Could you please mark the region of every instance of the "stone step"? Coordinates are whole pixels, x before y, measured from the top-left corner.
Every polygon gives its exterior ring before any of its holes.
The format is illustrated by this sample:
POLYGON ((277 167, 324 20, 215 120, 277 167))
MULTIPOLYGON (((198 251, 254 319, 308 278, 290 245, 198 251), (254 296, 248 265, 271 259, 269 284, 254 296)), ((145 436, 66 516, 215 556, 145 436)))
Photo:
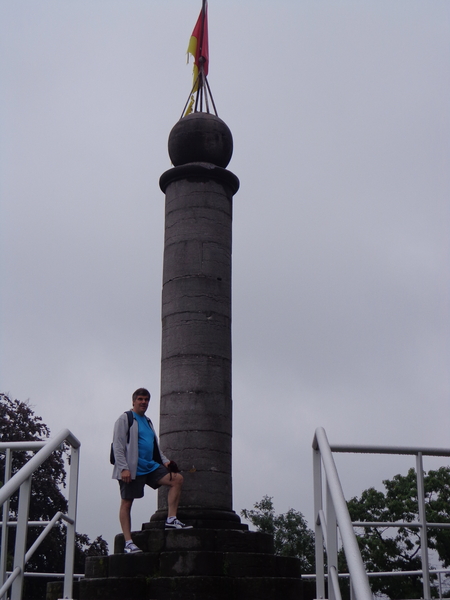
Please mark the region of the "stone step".
MULTIPOLYGON (((248 525, 237 523, 230 520, 226 520, 200 519, 184 518, 183 520, 180 515, 180 520, 185 523, 191 525, 196 529, 225 529, 248 530, 248 525)), ((153 521, 143 524, 142 529, 164 529, 165 523, 165 517, 163 521, 153 521)))
POLYGON ((132 534, 133 540, 144 552, 133 554, 123 554, 123 536, 115 536, 115 554, 105 557, 86 557, 86 578, 80 582, 80 600, 230 600, 301 600, 303 587, 300 572, 300 561, 292 557, 282 557, 274 554, 273 539, 271 535, 242 530, 220 529, 165 530, 159 529, 145 529, 132 534))
POLYGON ((301 577, 300 562, 297 558, 257 553, 219 552, 190 552, 161 552, 160 571, 162 577, 208 576, 224 576, 236 578, 251 577, 301 577))
POLYGON ((153 576, 170 577, 205 576, 218 577, 225 576, 234 578, 253 577, 301 577, 300 561, 292 557, 285 557, 269 554, 241 552, 195 551, 166 551, 159 553, 118 554, 107 557, 88 557, 86 563, 86 579, 95 579, 113 577, 121 577, 125 578, 153 576))
POLYGON ((136 577, 132 579, 120 578, 114 578, 86 580, 80 582, 80 600, 144 600, 153 598, 159 600, 230 600, 281 600, 298 600, 302 598, 302 583, 300 579, 294 578, 268 577, 253 578, 213 577, 192 576, 190 577, 136 577))
POLYGON ((155 598, 155 595, 150 595, 149 585, 150 577, 144 577, 125 578, 115 577, 107 577, 109 578, 86 579, 80 580, 79 587, 79 600, 145 600, 148 598, 155 598))
MULTIPOLYGON (((134 542, 143 552, 160 552, 168 550, 174 551, 193 550, 235 552, 258 552, 269 554, 274 552, 273 538, 271 535, 253 531, 224 529, 201 529, 179 530, 145 529, 131 534, 134 542)), ((122 534, 115 536, 114 550, 115 554, 123 553, 124 545, 124 538, 122 534)))
POLYGON ((282 600, 302 600, 302 583, 300 579, 288 578, 226 578, 192 577, 166 578, 160 577, 150 583, 150 589, 153 596, 159 600, 282 600))

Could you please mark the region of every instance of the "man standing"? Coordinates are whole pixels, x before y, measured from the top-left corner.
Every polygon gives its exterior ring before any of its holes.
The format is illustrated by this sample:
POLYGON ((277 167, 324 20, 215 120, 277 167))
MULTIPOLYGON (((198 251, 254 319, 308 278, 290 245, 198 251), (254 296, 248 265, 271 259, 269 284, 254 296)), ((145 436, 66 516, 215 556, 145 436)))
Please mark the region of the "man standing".
POLYGON ((116 422, 114 427, 113 446, 115 461, 112 477, 119 480, 121 499, 119 518, 125 541, 125 553, 142 552, 131 540, 131 508, 135 498, 142 498, 144 494, 144 486, 148 485, 154 489, 164 485, 169 487, 168 496, 168 515, 165 525, 165 529, 188 529, 193 528, 184 524, 176 518, 183 480, 181 473, 170 472, 168 468, 171 461, 160 451, 157 437, 151 421, 145 415, 149 405, 150 393, 144 388, 140 388, 132 394, 132 409, 130 417, 130 426, 127 413, 123 413, 116 422))

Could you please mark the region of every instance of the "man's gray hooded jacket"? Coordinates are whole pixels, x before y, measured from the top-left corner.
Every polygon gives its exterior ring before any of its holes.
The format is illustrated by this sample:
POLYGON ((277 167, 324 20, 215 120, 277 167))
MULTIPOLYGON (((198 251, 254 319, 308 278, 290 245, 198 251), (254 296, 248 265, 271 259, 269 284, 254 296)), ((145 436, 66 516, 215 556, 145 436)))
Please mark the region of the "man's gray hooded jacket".
MULTIPOLYGON (((136 474, 138 462, 138 424, 133 412, 133 422, 129 431, 129 442, 127 442, 128 434, 128 418, 126 413, 123 413, 117 420, 114 427, 113 442, 113 446, 115 461, 112 478, 121 480, 121 472, 125 469, 130 471, 132 480, 136 478, 136 474)), ((149 424, 153 431, 155 436, 153 459, 162 465, 170 461, 161 451, 159 445, 157 436, 151 421, 146 417, 149 424)))

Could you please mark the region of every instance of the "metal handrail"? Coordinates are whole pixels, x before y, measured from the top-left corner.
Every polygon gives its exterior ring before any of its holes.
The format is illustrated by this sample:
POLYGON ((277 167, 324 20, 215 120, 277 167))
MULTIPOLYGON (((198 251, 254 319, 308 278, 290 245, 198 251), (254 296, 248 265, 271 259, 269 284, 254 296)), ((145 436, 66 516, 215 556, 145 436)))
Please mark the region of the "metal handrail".
POLYGON ((364 565, 361 556, 344 496, 325 431, 323 428, 318 428, 315 434, 313 445, 315 459, 314 463, 315 513, 317 517, 322 510, 321 462, 323 465, 326 477, 326 490, 327 494, 326 511, 326 538, 324 539, 322 526, 324 519, 316 520, 316 564, 318 568, 316 584, 317 588, 317 598, 325 598, 325 591, 323 550, 323 544, 326 544, 328 559, 329 587, 329 600, 339 600, 340 594, 337 579, 338 566, 337 561, 337 525, 340 532, 356 600, 372 600, 372 595, 364 565))
MULTIPOLYGON (((53 579, 62 579, 65 577, 65 573, 60 573, 54 572, 50 573, 46 572, 24 572, 24 576, 28 578, 44 578, 48 579, 50 577, 53 579)), ((74 580, 80 581, 80 580, 85 578, 85 573, 74 573, 73 576, 74 580)), ((7 574, 11 574, 11 572, 7 572, 7 574)))
MULTIPOLYGON (((423 570, 411 570, 409 571, 401 571, 377 572, 375 571, 367 572, 367 576, 370 578, 379 577, 404 576, 419 576, 423 575, 423 570)), ((440 574, 450 574, 450 569, 430 569, 430 574, 438 576, 440 574)), ((311 579, 316 579, 317 575, 312 573, 306 574, 301 573, 301 578, 306 580, 311 579)), ((349 578, 351 573, 339 573, 338 576, 340 578, 349 578)), ((327 574, 324 575, 327 577, 327 574)))
MULTIPOLYGON (((401 571, 379 572, 367 572, 368 578, 380 577, 403 576, 423 576, 423 570, 416 570, 414 571, 401 571)), ((430 575, 436 577, 438 581, 439 600, 443 600, 442 580, 441 575, 445 574, 450 576, 450 569, 430 569, 430 575)), ((302 574, 301 577, 305 580, 317 580, 317 574, 302 574)), ((338 573, 338 578, 349 579, 351 575, 348 573, 338 573)), ((328 574, 325 574, 325 578, 327 578, 328 574)))
POLYGON ((365 445, 349 445, 331 444, 330 448, 332 452, 345 453, 385 454, 412 455, 422 454, 424 456, 450 456, 450 449, 446 448, 426 447, 413 447, 391 446, 365 445))
POLYGON ((5 473, 5 482, 0 491, 0 502, 3 506, 3 524, 17 527, 13 567, 11 574, 6 578, 7 527, 2 527, 2 544, 0 556, 0 600, 11 587, 11 600, 21 600, 26 563, 30 558, 58 520, 64 520, 66 524, 66 544, 64 585, 63 594, 64 598, 72 598, 74 562, 75 536, 75 523, 76 519, 80 442, 68 429, 64 429, 56 437, 44 442, 0 442, 0 450, 6 450, 5 473), (54 451, 60 448, 65 441, 71 446, 68 494, 68 509, 67 514, 57 513, 50 522, 38 523, 46 526, 31 548, 26 553, 26 542, 29 523, 28 518, 31 490, 31 482, 33 474, 54 451), (14 476, 10 478, 12 454, 16 450, 39 450, 14 476), (9 503, 11 496, 19 489, 19 505, 17 522, 8 523, 9 503))
MULTIPOLYGON (((324 544, 332 566, 337 563, 337 525, 339 528, 352 582, 352 589, 357 599, 361 597, 361 592, 365 593, 363 588, 359 589, 360 582, 353 579, 352 569, 359 571, 358 561, 354 561, 354 543, 358 544, 352 527, 404 527, 419 528, 422 548, 428 548, 427 528, 450 528, 450 523, 430 523, 426 522, 424 485, 423 456, 450 456, 450 450, 438 448, 383 446, 343 445, 329 445, 324 428, 317 428, 313 442, 314 480, 314 503, 316 518, 316 576, 317 598, 325 598, 325 580, 323 550, 324 544), (333 457, 331 452, 351 453, 416 455, 416 463, 419 513, 419 522, 351 522, 346 503, 342 491, 333 457), (326 515, 323 509, 322 488, 322 463, 324 468, 327 494, 326 515), (352 530, 352 537, 347 530, 350 522, 352 530), (349 545, 349 537, 354 539, 349 545)), ((444 572, 445 570, 429 570, 428 552, 422 552, 422 570, 413 573, 423 575, 424 600, 431 600, 430 574, 444 572)), ((368 586, 368 576, 381 576, 380 573, 365 573, 368 586)), ((391 572, 392 575, 413 574, 409 572, 391 572)), ((332 583, 330 598, 336 600, 332 583)), ((358 549, 359 558, 362 560, 358 549)))

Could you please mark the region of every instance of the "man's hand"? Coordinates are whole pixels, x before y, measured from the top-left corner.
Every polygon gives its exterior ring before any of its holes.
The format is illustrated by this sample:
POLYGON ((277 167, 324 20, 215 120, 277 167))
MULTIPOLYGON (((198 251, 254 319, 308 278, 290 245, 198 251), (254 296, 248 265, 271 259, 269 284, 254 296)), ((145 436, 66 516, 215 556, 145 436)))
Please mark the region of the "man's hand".
POLYGON ((129 470, 125 469, 121 471, 121 480, 125 483, 131 483, 131 473, 129 470))
POLYGON ((171 474, 176 474, 180 472, 180 469, 179 469, 177 464, 172 460, 166 465, 167 467, 167 468, 171 474))

